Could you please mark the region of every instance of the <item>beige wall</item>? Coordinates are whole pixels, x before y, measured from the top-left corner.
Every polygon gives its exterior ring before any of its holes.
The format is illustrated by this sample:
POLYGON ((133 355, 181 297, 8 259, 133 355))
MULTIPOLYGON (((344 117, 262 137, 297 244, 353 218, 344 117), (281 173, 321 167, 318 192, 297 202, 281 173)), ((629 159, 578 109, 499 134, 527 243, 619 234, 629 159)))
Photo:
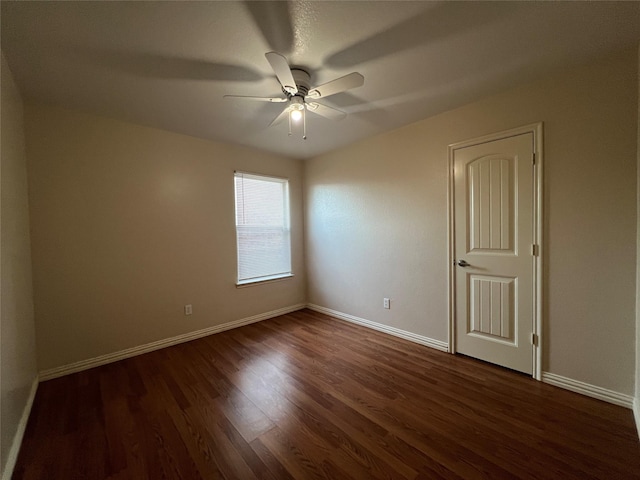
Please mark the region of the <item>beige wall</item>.
POLYGON ((34 274, 34 295, 40 371, 305 302, 305 289, 302 244, 302 168, 300 162, 255 151, 61 109, 28 106, 26 120, 34 274), (234 173, 235 169, 290 178, 292 230, 292 258, 294 278, 268 284, 237 289, 234 214, 234 173), (183 315, 184 304, 193 304, 193 316, 183 315))
POLYGON ((29 399, 32 385, 37 375, 33 306, 26 163, 23 118, 23 104, 3 54, 1 63, 1 188, 1 230, 0 239, 1 271, 0 380, 1 385, 0 408, 1 412, 0 471, 4 472, 9 454, 22 416, 29 399))
POLYGON ((546 265, 544 370, 626 394, 633 394, 635 365, 635 317, 637 78, 638 59, 636 50, 617 54, 602 62, 575 69, 425 120, 308 161, 305 167, 306 199, 306 250, 309 302, 441 341, 447 341, 447 146, 452 143, 544 120, 546 265), (382 297, 392 298, 392 310, 382 309, 382 297))

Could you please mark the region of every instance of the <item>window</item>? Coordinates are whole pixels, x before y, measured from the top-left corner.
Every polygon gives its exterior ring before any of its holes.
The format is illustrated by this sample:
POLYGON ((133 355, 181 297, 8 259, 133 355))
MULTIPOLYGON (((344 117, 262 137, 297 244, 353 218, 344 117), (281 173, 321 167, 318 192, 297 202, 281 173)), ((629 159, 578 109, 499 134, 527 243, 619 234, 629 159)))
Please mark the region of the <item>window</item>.
POLYGON ((235 183, 236 227, 238 267, 238 285, 246 284, 291 276, 291 266, 288 180, 278 178, 235 172, 235 183))

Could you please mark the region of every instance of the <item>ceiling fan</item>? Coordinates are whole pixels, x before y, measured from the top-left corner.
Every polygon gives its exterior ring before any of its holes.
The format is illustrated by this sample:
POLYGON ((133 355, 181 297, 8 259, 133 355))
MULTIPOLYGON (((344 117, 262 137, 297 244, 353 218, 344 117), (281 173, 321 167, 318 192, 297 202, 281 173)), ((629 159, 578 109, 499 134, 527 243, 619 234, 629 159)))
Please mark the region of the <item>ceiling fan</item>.
POLYGON ((306 110, 335 121, 344 118, 347 114, 339 110, 322 104, 314 100, 329 96, 364 85, 364 78, 360 73, 354 72, 316 87, 311 87, 310 75, 307 71, 300 68, 291 68, 284 56, 276 52, 269 52, 264 55, 275 73, 277 78, 281 85, 285 97, 265 97, 234 95, 225 95, 224 97, 276 103, 288 103, 285 109, 271 122, 270 126, 278 124, 287 116, 289 121, 289 135, 291 135, 291 123, 302 120, 303 126, 303 139, 306 139, 306 110))

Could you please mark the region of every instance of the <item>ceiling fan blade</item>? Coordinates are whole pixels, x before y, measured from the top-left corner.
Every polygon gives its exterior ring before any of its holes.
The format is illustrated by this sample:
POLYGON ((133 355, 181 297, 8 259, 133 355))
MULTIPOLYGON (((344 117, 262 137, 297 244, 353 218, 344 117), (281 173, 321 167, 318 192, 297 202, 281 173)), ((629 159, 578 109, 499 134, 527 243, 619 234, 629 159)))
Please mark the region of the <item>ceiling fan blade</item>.
POLYGON ((364 78, 360 73, 354 72, 309 90, 308 97, 315 98, 326 97, 354 88, 362 86, 364 83, 364 78))
POLYGON ((267 52, 265 56, 275 73, 284 90, 292 95, 298 92, 291 70, 285 57, 275 52, 267 52))
POLYGON ((285 119, 286 119, 289 113, 289 109, 287 106, 269 125, 270 127, 276 125, 280 123, 285 119))
POLYGON ((231 95, 224 95, 224 98, 236 98, 248 100, 259 101, 265 102, 280 103, 287 102, 287 98, 273 97, 263 97, 251 96, 231 95))
POLYGON ((316 102, 306 103, 307 110, 329 119, 334 120, 340 120, 346 117, 348 115, 344 112, 327 106, 316 102))

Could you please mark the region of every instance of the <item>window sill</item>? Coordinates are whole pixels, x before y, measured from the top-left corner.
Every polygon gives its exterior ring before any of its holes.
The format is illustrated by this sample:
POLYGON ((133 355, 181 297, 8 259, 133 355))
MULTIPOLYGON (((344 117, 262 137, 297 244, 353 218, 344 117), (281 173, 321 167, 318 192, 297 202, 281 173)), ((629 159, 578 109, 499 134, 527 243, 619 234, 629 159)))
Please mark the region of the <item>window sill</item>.
POLYGON ((265 277, 261 277, 256 279, 252 279, 240 281, 236 282, 236 288, 242 288, 264 284, 269 283, 280 281, 290 278, 294 276, 291 272, 286 274, 274 275, 265 277))

